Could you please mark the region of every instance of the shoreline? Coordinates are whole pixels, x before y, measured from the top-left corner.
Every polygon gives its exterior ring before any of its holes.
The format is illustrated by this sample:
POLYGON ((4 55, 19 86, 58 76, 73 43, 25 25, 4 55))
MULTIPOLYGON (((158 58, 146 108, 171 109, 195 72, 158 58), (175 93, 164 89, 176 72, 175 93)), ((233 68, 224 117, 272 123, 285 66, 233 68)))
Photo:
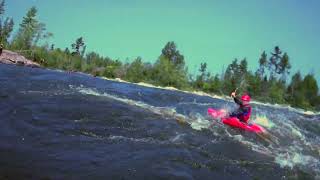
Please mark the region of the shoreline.
POLYGON ((16 52, 8 50, 3 50, 1 55, 0 56, 0 63, 6 64, 10 64, 20 66, 24 66, 34 68, 38 68, 43 67, 40 64, 28 59, 16 52))
MULTIPOLYGON (((111 81, 138 85, 141 86, 155 88, 167 90, 177 91, 186 93, 191 94, 202 96, 207 96, 212 98, 219 99, 227 101, 234 101, 229 97, 225 96, 221 96, 200 91, 190 91, 182 90, 172 87, 166 87, 158 86, 150 84, 143 82, 135 83, 123 80, 119 78, 112 79, 101 76, 96 76, 96 78, 98 78, 111 81)), ((293 107, 288 104, 274 104, 267 102, 260 102, 252 99, 251 104, 263 105, 264 106, 279 108, 287 109, 306 115, 320 115, 320 112, 308 110, 300 109, 302 108, 297 108, 293 107)), ((91 76, 91 74, 80 72, 80 73, 91 76)))
MULTIPOLYGON (((78 73, 102 79, 111 81, 118 82, 133 84, 141 86, 162 89, 166 90, 177 91, 201 96, 205 96, 217 99, 228 101, 233 101, 230 97, 223 95, 217 95, 213 93, 208 93, 201 91, 191 91, 178 89, 174 87, 167 87, 159 86, 143 82, 135 83, 123 80, 119 78, 113 78, 115 79, 105 77, 103 76, 95 76, 91 74, 79 71, 68 71, 60 69, 55 68, 55 69, 45 67, 33 61, 26 58, 18 53, 8 50, 3 50, 3 51, 0 57, 0 63, 5 64, 9 64, 19 66, 24 66, 34 68, 41 68, 51 70, 53 70, 66 73, 78 73)), ((302 109, 293 107, 288 104, 274 104, 267 102, 260 102, 253 99, 250 103, 255 104, 271 107, 288 109, 306 115, 320 115, 320 112, 302 109)))

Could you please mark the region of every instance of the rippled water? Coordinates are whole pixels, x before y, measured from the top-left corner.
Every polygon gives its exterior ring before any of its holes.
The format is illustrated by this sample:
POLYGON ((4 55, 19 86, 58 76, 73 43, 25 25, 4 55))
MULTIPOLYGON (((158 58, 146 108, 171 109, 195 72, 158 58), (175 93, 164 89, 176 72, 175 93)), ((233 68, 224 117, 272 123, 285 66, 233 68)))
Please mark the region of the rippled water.
POLYGON ((70 73, 5 65, 0 65, 0 167, 0 179, 38 179, 42 178, 53 179, 320 179, 320 165, 319 161, 320 151, 320 115, 308 115, 292 108, 259 104, 253 104, 253 117, 251 121, 263 125, 269 133, 267 136, 260 136, 226 126, 206 115, 207 107, 231 109, 236 108, 233 102, 183 92, 142 86, 105 80, 78 73, 70 73))

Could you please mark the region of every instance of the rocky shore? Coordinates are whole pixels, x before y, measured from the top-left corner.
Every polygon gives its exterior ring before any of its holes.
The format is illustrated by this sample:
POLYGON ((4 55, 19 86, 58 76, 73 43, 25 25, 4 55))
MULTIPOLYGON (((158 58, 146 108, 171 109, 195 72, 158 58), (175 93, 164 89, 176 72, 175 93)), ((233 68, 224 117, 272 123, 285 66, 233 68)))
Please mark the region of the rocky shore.
POLYGON ((37 63, 30 60, 19 54, 18 53, 7 50, 3 50, 1 55, 0 58, 0 63, 11 64, 23 66, 34 67, 40 67, 40 64, 37 63))

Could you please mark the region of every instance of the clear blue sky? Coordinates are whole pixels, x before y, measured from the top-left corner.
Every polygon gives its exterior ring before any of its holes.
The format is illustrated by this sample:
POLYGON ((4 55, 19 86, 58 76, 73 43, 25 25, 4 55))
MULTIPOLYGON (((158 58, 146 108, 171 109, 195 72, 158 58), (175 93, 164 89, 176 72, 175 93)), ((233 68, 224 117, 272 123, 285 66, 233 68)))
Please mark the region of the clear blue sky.
POLYGON ((123 60, 127 58, 131 59, 140 56, 146 61, 154 62, 160 54, 161 50, 168 41, 175 41, 180 51, 184 56, 191 73, 195 73, 199 67, 200 62, 207 62, 209 70, 214 73, 220 73, 223 67, 227 66, 235 58, 241 59, 246 57, 249 63, 249 69, 255 69, 258 65, 258 60, 264 49, 269 54, 277 44, 283 51, 288 53, 293 67, 292 72, 299 70, 304 74, 313 72, 320 83, 320 59, 318 55, 320 48, 320 40, 319 36, 320 30, 320 1, 316 0, 303 1, 299 0, 271 0, 267 1, 259 0, 201 0, 195 1, 187 0, 51 0, 6 0, 6 15, 13 17, 17 27, 27 10, 34 5, 39 9, 38 18, 47 25, 47 29, 55 35, 51 42, 61 48, 69 47, 77 37, 84 36, 88 51, 95 51, 103 55, 123 60))

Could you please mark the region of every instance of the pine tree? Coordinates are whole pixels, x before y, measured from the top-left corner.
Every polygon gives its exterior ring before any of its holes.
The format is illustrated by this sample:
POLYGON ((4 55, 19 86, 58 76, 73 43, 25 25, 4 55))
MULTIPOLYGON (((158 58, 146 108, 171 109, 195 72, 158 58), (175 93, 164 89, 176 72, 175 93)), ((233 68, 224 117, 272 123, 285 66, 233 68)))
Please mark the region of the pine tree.
POLYGON ((274 79, 276 78, 275 76, 277 73, 279 68, 279 64, 281 59, 281 56, 282 52, 278 46, 277 45, 274 49, 274 52, 271 52, 271 56, 268 63, 268 67, 270 71, 270 79, 274 79))
POLYGON ((2 0, 0 3, 0 16, 3 15, 4 15, 5 11, 5 0, 2 0))
POLYGON ((162 50, 162 54, 161 55, 170 60, 175 66, 176 67, 180 69, 183 69, 185 64, 184 57, 184 56, 180 54, 179 50, 177 50, 177 48, 176 44, 172 41, 169 41, 162 50))
POLYGON ((258 76, 259 74, 262 79, 264 76, 267 65, 267 55, 265 51, 261 54, 261 56, 259 60, 259 68, 257 72, 258 72, 258 76))
POLYGON ((55 44, 51 44, 50 51, 53 51, 55 48, 55 44))
POLYGON ((69 48, 65 48, 64 53, 69 54, 70 54, 70 52, 69 48))
POLYGON ((208 79, 208 75, 210 76, 210 74, 209 74, 206 73, 207 69, 207 63, 201 63, 200 66, 200 70, 199 68, 200 75, 197 76, 195 83, 195 87, 201 89, 203 88, 204 83, 206 80, 207 77, 208 79))
POLYGON ((8 17, 4 19, 3 14, 4 16, 5 10, 5 2, 4 0, 0 2, 0 43, 3 44, 8 44, 8 39, 13 31, 14 23, 12 18, 8 18, 8 17))
POLYGON ((315 100, 318 95, 318 90, 319 90, 316 79, 315 79, 313 74, 309 74, 305 76, 302 83, 302 86, 304 90, 304 93, 305 97, 309 102, 312 106, 314 106, 316 105, 316 101, 315 100))
POLYGON ((286 76, 290 73, 289 70, 291 69, 291 65, 289 61, 289 57, 286 52, 285 54, 284 52, 284 54, 281 58, 279 65, 278 72, 276 73, 281 74, 282 74, 282 80, 285 81, 286 81, 286 76))
POLYGON ((76 42, 71 45, 73 50, 75 50, 71 53, 74 55, 79 55, 80 57, 81 53, 80 55, 81 50, 83 53, 85 50, 83 52, 84 46, 85 48, 85 44, 83 38, 84 37, 81 37, 77 39, 76 42))
POLYGON ((33 46, 37 44, 40 39, 47 38, 52 36, 52 33, 45 33, 46 28, 44 23, 40 23, 37 19, 36 17, 37 15, 37 11, 36 7, 31 7, 28 11, 26 15, 23 19, 17 34, 13 41, 13 47, 17 49, 29 49, 33 46))

